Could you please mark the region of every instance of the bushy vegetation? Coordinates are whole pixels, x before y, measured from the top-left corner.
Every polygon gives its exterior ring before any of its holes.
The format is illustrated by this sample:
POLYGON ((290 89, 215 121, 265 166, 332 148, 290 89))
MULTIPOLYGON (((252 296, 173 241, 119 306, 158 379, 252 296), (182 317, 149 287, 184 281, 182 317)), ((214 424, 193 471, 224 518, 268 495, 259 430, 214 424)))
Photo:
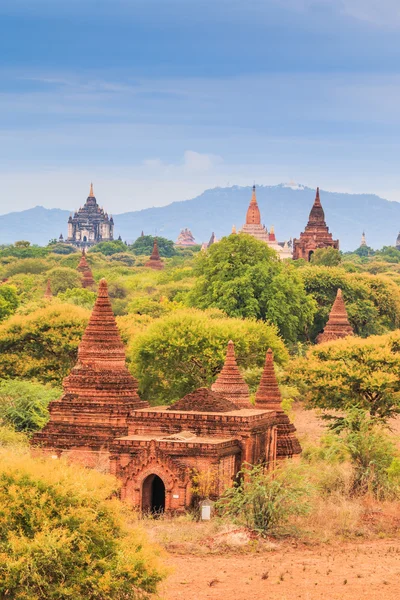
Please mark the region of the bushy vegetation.
POLYGON ((136 600, 150 597, 164 574, 158 560, 158 550, 149 544, 135 522, 129 522, 126 512, 114 497, 117 490, 117 479, 91 471, 50 459, 32 459, 28 453, 0 449, 0 597, 7 598, 39 600, 72 598, 76 600, 136 600))
POLYGON ((61 396, 61 389, 29 381, 14 380, 0 380, 0 422, 11 427, 18 432, 33 432, 42 428, 47 422, 49 417, 48 408, 49 403, 57 398, 61 396))

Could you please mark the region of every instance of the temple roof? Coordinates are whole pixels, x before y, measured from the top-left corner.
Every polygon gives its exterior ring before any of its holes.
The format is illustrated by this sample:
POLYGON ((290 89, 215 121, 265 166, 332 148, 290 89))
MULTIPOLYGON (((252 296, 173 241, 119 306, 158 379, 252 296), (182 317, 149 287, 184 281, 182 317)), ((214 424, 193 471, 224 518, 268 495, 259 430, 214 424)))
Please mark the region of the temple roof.
POLYGON ((319 187, 317 187, 315 200, 312 209, 311 209, 308 222, 307 227, 313 227, 317 226, 320 228, 321 226, 326 227, 324 211, 321 204, 319 191, 319 187))
POLYGON ((170 406, 169 406, 167 410, 174 411, 184 411, 207 412, 229 412, 236 409, 236 405, 221 394, 204 387, 202 387, 188 394, 170 406))
POLYGON ((253 184, 252 195, 246 216, 246 224, 261 224, 261 218, 259 209, 256 198, 256 188, 253 184))
POLYGON ((251 408, 249 387, 245 382, 241 374, 237 365, 234 348, 234 344, 232 340, 230 340, 228 346, 224 365, 216 380, 211 387, 212 391, 220 393, 235 404, 239 408, 251 408))

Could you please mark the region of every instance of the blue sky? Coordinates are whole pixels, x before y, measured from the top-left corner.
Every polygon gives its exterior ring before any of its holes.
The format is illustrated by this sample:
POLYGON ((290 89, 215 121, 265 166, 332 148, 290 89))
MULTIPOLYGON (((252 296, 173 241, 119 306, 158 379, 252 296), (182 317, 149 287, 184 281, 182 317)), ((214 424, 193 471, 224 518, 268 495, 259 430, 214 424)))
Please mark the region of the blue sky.
POLYGON ((211 186, 269 184, 292 181, 337 191, 372 192, 400 202, 399 158, 400 142, 400 3, 393 0, 180 0, 1 0, 0 11, 0 213, 40 205, 74 209, 84 202, 92 179, 99 202, 115 213, 191 198, 211 186))

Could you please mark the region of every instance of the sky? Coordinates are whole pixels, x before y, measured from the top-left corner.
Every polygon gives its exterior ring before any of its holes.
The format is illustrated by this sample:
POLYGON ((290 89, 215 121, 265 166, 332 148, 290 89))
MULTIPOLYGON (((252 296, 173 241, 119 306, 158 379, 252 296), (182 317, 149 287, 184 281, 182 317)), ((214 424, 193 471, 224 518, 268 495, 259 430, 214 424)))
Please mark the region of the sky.
POLYGON ((290 181, 334 191, 375 193, 390 200, 400 201, 400 3, 396 0, 174 0, 0 0, 0 214, 37 205, 74 210, 84 203, 93 180, 97 199, 109 212, 120 213, 192 198, 209 187, 260 184, 271 185, 290 181))

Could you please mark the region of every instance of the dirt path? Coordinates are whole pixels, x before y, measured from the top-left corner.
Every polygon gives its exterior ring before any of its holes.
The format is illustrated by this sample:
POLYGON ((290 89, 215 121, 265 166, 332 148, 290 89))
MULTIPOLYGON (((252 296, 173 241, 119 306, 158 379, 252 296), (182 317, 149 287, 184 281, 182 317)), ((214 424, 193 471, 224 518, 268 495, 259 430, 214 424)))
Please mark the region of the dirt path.
POLYGON ((303 546, 282 545, 270 551, 259 553, 195 556, 170 555, 169 564, 174 570, 160 590, 162 600, 221 600, 294 600, 400 600, 400 540, 381 540, 371 542, 321 547, 311 549, 303 546))

